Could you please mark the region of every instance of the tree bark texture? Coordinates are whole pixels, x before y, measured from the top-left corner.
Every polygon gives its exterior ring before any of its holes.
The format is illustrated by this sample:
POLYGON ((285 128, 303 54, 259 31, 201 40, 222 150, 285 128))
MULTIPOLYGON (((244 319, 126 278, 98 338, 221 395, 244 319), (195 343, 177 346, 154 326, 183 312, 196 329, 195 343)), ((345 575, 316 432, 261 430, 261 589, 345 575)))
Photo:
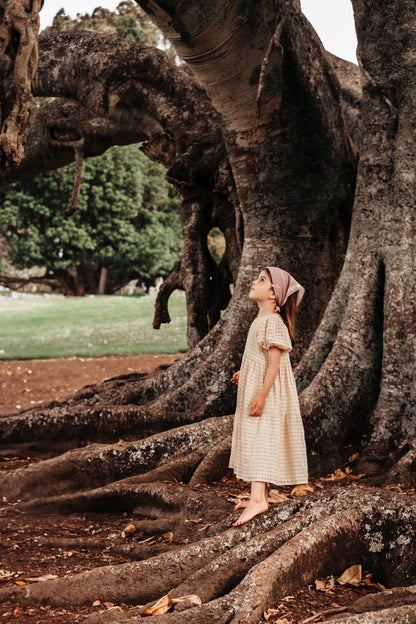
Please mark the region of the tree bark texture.
POLYGON ((23 156, 23 147, 35 116, 35 104, 31 89, 31 81, 36 71, 38 59, 38 50, 39 12, 43 4, 42 0, 11 0, 1 2, 0 13, 0 58, 3 80, 3 84, 0 93, 0 166, 19 164, 23 156))

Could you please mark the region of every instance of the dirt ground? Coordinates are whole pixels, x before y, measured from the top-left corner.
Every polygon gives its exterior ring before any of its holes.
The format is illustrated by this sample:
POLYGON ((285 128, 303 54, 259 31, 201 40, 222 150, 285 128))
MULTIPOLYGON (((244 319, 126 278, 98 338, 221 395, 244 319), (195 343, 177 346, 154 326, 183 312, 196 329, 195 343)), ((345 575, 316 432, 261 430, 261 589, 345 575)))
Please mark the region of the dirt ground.
POLYGON ((135 372, 143 373, 148 372, 163 364, 170 364, 184 355, 180 354, 152 355, 118 356, 99 357, 95 358, 75 357, 56 359, 26 360, 0 360, 0 416, 31 408, 42 403, 68 396, 84 386, 117 376, 135 372))
MULTIPOLYGON (((123 529, 136 520, 135 512, 62 514, 57 513, 37 514, 20 509, 3 498, 0 503, 0 585, 24 585, 51 575, 55 577, 86 570, 99 566, 130 561, 123 546, 140 542, 147 551, 146 557, 184 544, 183 535, 173 534, 166 540, 166 534, 150 535, 139 532, 125 537, 121 536, 123 529)), ((30 407, 40 402, 63 397, 88 384, 131 372, 150 372, 158 366, 172 362, 182 355, 149 355, 145 356, 92 358, 67 358, 59 360, 0 361, 1 414, 5 414, 30 407)), ((324 621, 324 616, 317 615, 326 610, 341 609, 365 593, 383 590, 369 571, 364 571, 364 581, 357 585, 338 585, 331 577, 302 588, 292 596, 286 596, 264 615, 263 621, 281 624, 301 624, 307 621, 324 621)), ((0 624, 79 624, 87 614, 114 609, 125 611, 138 615, 141 607, 133 605, 115 604, 97 601, 83 607, 55 607, 48 605, 20 606, 10 602, 0 603, 0 624)), ((236 497, 247 490, 247 486, 229 475, 220 482, 203 487, 226 499, 232 512, 236 497)), ((339 484, 357 487, 366 482, 366 477, 361 480, 340 472, 339 479, 320 480, 312 484, 314 488, 332 487, 339 484)), ((0 470, 9 470, 39 460, 39 458, 8 456, 4 453, 0 458, 0 470)), ((291 496, 291 489, 283 487, 278 490, 286 496, 291 496)), ((194 529, 204 531, 204 525, 194 529)))

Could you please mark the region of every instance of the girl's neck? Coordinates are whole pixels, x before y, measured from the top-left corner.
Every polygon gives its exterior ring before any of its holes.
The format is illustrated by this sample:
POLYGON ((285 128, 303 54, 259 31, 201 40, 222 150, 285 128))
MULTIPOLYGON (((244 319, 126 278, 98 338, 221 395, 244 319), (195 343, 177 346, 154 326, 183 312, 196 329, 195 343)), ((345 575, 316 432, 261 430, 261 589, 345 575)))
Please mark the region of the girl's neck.
POLYGON ((258 311, 257 317, 259 317, 272 314, 276 311, 276 302, 272 300, 266 300, 268 301, 261 302, 257 302, 259 310, 258 311))

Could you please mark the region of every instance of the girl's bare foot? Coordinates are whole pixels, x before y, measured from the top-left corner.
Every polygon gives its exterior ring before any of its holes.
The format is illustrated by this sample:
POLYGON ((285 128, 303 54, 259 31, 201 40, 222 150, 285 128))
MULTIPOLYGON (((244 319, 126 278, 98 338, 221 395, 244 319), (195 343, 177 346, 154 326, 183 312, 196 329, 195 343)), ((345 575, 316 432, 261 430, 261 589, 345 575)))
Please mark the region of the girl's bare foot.
POLYGON ((267 511, 268 507, 268 501, 255 502, 257 501, 249 501, 243 512, 235 523, 232 525, 236 527, 246 523, 256 516, 267 511))
POLYGON ((248 503, 249 502, 245 500, 241 500, 235 505, 234 510, 236 511, 240 509, 246 508, 248 503))

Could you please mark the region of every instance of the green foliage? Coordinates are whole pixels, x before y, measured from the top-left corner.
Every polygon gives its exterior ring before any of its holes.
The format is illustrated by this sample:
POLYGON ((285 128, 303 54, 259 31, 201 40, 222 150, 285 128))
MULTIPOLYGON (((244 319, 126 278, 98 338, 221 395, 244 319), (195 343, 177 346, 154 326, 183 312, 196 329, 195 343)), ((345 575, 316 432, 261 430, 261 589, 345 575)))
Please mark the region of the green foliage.
POLYGON ((124 0, 118 5, 115 12, 109 10, 101 7, 95 8, 91 15, 87 13, 83 15, 79 13, 75 19, 68 16, 63 8, 58 11, 53 20, 52 26, 45 29, 45 32, 63 30, 90 30, 110 34, 116 34, 121 37, 130 39, 148 45, 157 46, 162 41, 162 35, 136 3, 129 0, 124 0))
POLYGON ((209 251, 212 258, 216 263, 218 265, 219 265, 224 254, 225 248, 225 238, 222 232, 218 227, 213 227, 208 234, 207 241, 209 251))
POLYGON ((64 211, 71 195, 74 176, 74 165, 29 179, 0 190, 2 209, 0 216, 0 231, 10 243, 9 260, 18 270, 36 265, 46 266, 51 275, 73 271, 74 267, 83 267, 96 272, 102 267, 118 274, 152 280, 159 275, 166 276, 181 251, 181 229, 178 198, 165 180, 163 167, 152 163, 134 146, 112 148, 98 158, 90 158, 86 162, 78 209, 71 217, 64 217, 64 211))
MULTIPOLYGON (((47 267, 48 276, 58 278, 66 294, 84 294, 85 290, 96 291, 100 268, 109 269, 110 288, 135 277, 151 283, 158 275, 167 276, 181 251, 181 227, 178 200, 172 188, 166 183, 164 168, 148 160, 135 146, 113 148, 100 157, 86 159, 78 211, 70 217, 63 216, 71 195, 74 178, 74 165, 18 183, 0 191, 2 210, 0 216, 0 233, 6 237, 9 245, 8 259, 15 268, 26 269, 34 266, 47 267)), ((149 45, 161 44, 161 35, 143 11, 131 0, 120 2, 115 12, 99 7, 90 14, 78 14, 75 20, 66 15, 63 8, 58 12, 49 31, 64 30, 88 30, 110 33, 149 45)))

